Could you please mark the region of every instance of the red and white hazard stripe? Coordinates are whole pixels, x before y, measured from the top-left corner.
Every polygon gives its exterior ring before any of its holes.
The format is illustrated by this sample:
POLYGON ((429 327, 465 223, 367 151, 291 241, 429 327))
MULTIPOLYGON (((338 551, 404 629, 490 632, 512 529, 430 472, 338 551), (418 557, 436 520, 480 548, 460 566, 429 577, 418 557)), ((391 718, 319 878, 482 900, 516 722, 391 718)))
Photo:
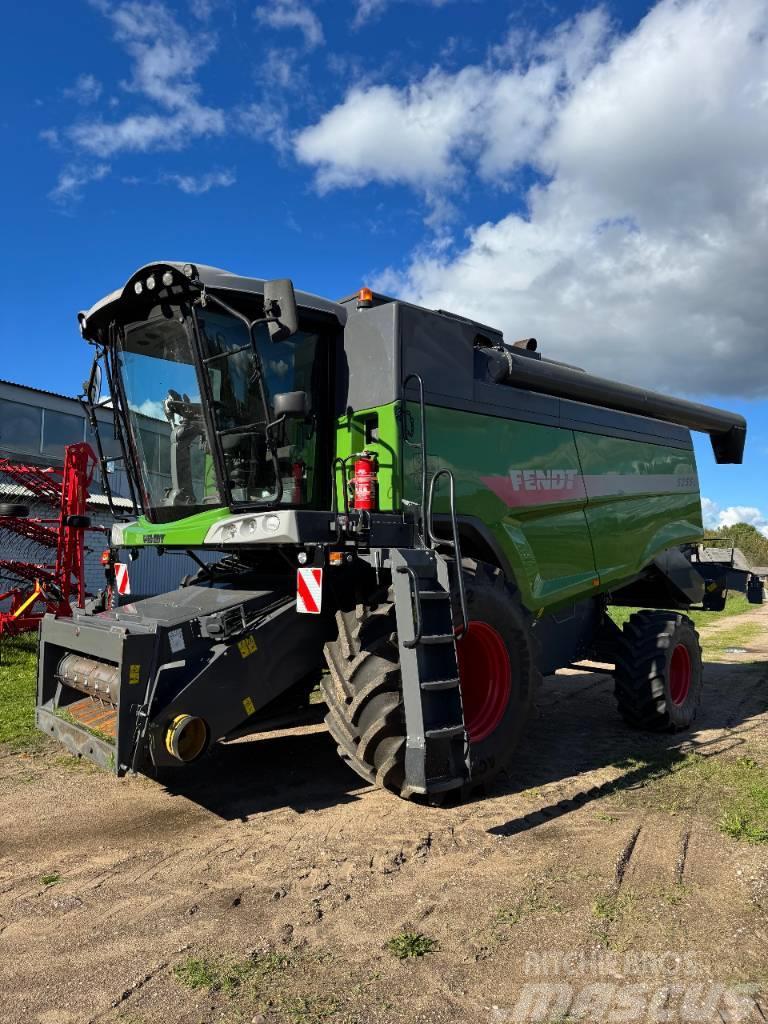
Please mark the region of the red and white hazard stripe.
POLYGON ((118 594, 122 596, 129 595, 131 592, 128 568, 127 564, 117 562, 114 564, 115 576, 115 583, 118 594))
POLYGON ((322 601, 322 586, 323 568, 298 568, 297 575, 297 613, 320 614, 322 601))

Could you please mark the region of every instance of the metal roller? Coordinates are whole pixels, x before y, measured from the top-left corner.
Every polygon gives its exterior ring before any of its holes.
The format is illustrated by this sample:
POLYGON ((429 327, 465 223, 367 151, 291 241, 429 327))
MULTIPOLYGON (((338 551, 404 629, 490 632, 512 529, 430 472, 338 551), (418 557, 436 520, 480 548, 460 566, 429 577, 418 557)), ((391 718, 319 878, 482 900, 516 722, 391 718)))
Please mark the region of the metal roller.
POLYGON ((57 676, 62 683, 80 692, 117 704, 120 685, 119 668, 115 665, 76 654, 70 652, 60 661, 57 671, 57 676))

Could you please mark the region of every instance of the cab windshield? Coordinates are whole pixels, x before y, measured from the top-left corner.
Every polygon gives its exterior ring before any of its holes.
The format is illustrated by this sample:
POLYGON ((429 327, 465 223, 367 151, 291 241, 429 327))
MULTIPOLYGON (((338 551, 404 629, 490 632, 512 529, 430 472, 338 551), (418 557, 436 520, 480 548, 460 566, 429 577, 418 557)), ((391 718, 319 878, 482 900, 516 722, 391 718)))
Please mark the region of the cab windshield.
POLYGON ((221 503, 211 452, 211 445, 206 428, 191 341, 183 323, 176 319, 162 317, 130 326, 125 330, 120 355, 121 377, 141 472, 145 504, 149 509, 180 508, 189 515, 189 506, 201 506, 221 503))
POLYGON ((161 314, 125 328, 119 354, 121 378, 142 478, 146 510, 156 521, 178 518, 213 505, 283 504, 315 507, 322 500, 323 482, 316 471, 318 410, 328 395, 328 356, 322 333, 303 330, 284 341, 272 343, 265 324, 254 329, 259 359, 255 357, 246 326, 239 319, 209 306, 194 311, 202 360, 198 360, 191 322, 161 314), (275 416, 274 396, 287 392, 304 392, 306 415, 286 417, 275 416))
POLYGON ((195 312, 212 396, 212 416, 220 442, 227 481, 233 503, 260 503, 274 501, 279 490, 281 504, 313 505, 319 498, 315 468, 317 449, 317 410, 327 388, 327 355, 319 359, 320 334, 302 331, 279 343, 272 343, 265 323, 255 327, 255 335, 267 407, 265 411, 259 384, 257 363, 246 326, 231 315, 206 307, 195 312), (306 394, 306 416, 280 419, 275 412, 275 395, 298 391, 306 394), (276 458, 272 456, 268 442, 267 422, 270 438, 276 458))

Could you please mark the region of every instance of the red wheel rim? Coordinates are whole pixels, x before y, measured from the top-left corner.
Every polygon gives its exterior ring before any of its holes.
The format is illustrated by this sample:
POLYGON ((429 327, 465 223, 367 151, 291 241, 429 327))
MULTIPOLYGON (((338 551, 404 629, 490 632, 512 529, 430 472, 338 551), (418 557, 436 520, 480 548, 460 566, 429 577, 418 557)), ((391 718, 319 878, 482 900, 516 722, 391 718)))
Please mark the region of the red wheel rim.
POLYGON ((670 696, 673 704, 680 705, 684 702, 688 695, 690 687, 692 671, 690 654, 686 646, 679 643, 673 650, 669 668, 670 686, 670 696))
POLYGON ((457 642, 457 652, 465 725, 470 742, 476 743, 485 739, 497 728, 508 706, 511 693, 511 666, 508 651, 500 634, 486 622, 471 621, 465 633, 457 642))

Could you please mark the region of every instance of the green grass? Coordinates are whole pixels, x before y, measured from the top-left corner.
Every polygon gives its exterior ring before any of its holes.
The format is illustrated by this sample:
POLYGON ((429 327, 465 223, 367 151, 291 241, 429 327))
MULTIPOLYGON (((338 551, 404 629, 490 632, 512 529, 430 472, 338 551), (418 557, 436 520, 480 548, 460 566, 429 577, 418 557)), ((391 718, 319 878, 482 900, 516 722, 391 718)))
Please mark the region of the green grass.
POLYGON ((339 1001, 334 996, 316 996, 308 997, 300 996, 291 999, 281 1005, 281 1010, 293 1024, 317 1024, 335 1015, 340 1007, 339 1001))
POLYGON ((634 904, 634 897, 630 892, 611 893, 596 898, 592 906, 592 915, 604 923, 614 923, 617 919, 631 910, 634 904))
POLYGON ((760 622, 746 621, 719 631, 710 637, 705 636, 702 640, 702 649, 706 658, 717 660, 726 655, 728 648, 748 647, 751 642, 757 639, 764 631, 764 625, 760 622))
POLYGON ((30 633, 4 640, 0 646, 0 744, 6 744, 17 750, 34 748, 43 742, 44 737, 35 727, 34 715, 36 688, 36 667, 37 633, 30 633))
POLYGON ((737 840, 752 843, 768 843, 768 768, 749 757, 732 758, 709 756, 694 753, 663 762, 634 762, 630 767, 632 776, 643 775, 643 788, 621 791, 618 797, 625 801, 638 801, 673 814, 698 814, 711 820, 725 834, 737 840))
POLYGON ((205 989, 209 991, 220 991, 227 995, 233 995, 253 973, 253 963, 249 960, 237 961, 218 958, 191 957, 174 967, 174 975, 184 985, 192 990, 205 989))
POLYGON ((254 1010, 259 1009, 270 1021, 276 1013, 276 1019, 292 1024, 321 1024, 338 1013, 341 1008, 341 1000, 332 994, 295 991, 296 983, 305 984, 307 980, 307 968, 321 964, 331 957, 330 953, 298 954, 294 957, 278 952, 261 952, 242 958, 230 955, 214 954, 191 956, 173 967, 173 975, 179 983, 194 991, 203 991, 210 996, 218 995, 233 1000, 228 1011, 236 1016, 221 1015, 228 1020, 250 1020, 254 1010))
MULTIPOLYGON (((755 609, 760 606, 750 604, 744 595, 739 593, 729 593, 726 602, 726 608, 721 612, 699 611, 694 610, 685 612, 693 621, 697 629, 715 624, 725 616, 732 615, 738 615, 755 609)), ((620 606, 609 606, 608 611, 609 617, 621 628, 632 614, 639 609, 620 606)))
POLYGON ((592 914, 595 919, 595 933, 600 945, 606 948, 611 948, 613 944, 611 937, 612 928, 631 915, 635 904, 634 895, 626 891, 620 892, 612 891, 596 898, 591 907, 592 914))
POLYGON ((290 957, 275 953, 268 953, 243 959, 221 956, 189 957, 174 967, 173 974, 180 983, 193 990, 204 989, 211 992, 220 992, 227 996, 234 996, 247 986, 252 990, 257 990, 265 980, 275 973, 286 969, 291 964, 290 957))
POLYGON ((495 924, 500 925, 517 925, 523 918, 540 913, 560 913, 564 910, 562 904, 552 896, 551 892, 537 883, 534 883, 528 892, 527 891, 514 906, 504 907, 498 910, 495 916, 495 924))
POLYGON ((41 876, 40 881, 44 886, 49 887, 56 884, 61 880, 61 875, 57 870, 52 872, 48 873, 41 876))
POLYGON ((398 959, 404 959, 422 957, 428 953, 433 952, 438 949, 438 944, 435 940, 420 933, 410 932, 403 932, 388 940, 386 944, 387 949, 398 959))

